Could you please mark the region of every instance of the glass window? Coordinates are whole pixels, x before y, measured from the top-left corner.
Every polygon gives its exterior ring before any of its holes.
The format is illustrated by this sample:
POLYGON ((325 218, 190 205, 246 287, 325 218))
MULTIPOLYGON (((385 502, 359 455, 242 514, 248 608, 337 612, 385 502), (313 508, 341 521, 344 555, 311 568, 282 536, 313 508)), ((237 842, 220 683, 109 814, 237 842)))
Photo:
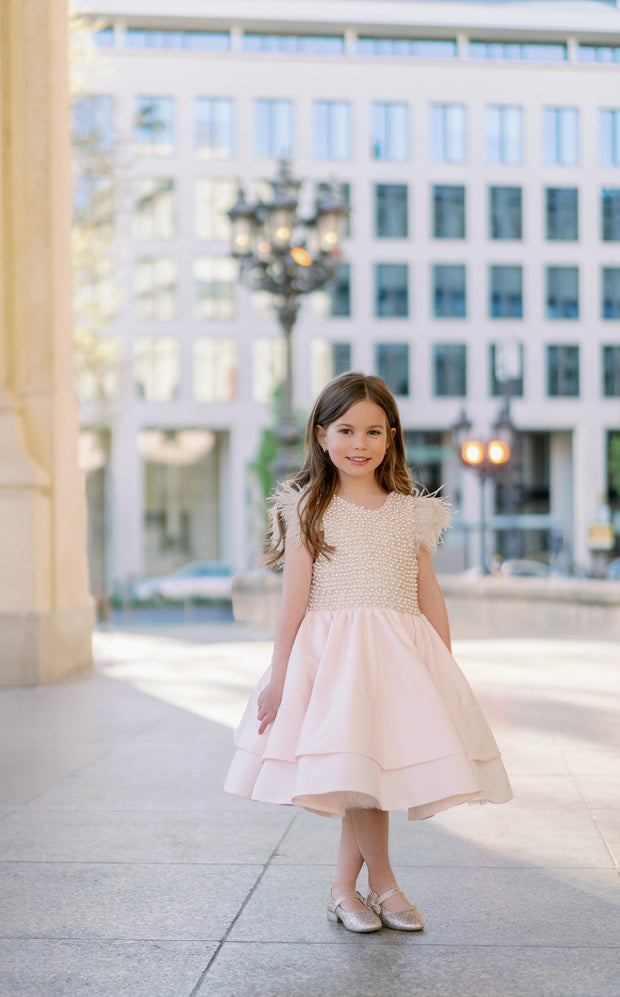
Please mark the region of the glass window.
POLYGON ((466 234, 465 215, 465 187, 458 185, 437 185, 432 187, 433 207, 433 234, 434 238, 464 239, 466 234))
POLYGON ((432 267, 432 291, 433 311, 434 317, 462 318, 466 317, 466 269, 464 265, 444 264, 439 264, 432 267))
POLYGON ((110 176, 85 174, 76 177, 73 190, 73 204, 75 225, 87 228, 94 234, 106 241, 112 238, 114 230, 114 203, 112 182, 110 176))
POLYGON ((380 238, 408 238, 408 187, 404 184, 376 184, 375 189, 375 237, 380 238))
POLYGON ((213 320, 228 320, 235 317, 235 290, 237 278, 237 263, 229 257, 200 257, 194 260, 193 268, 195 283, 195 314, 197 318, 213 320))
POLYGON ((139 96, 135 98, 135 111, 134 134, 136 150, 139 154, 154 156, 167 156, 172 154, 175 142, 174 129, 174 101, 172 97, 139 96))
POLYGON ((97 335, 87 349, 81 349, 78 335, 74 351, 75 387, 80 403, 90 403, 101 400, 110 401, 118 399, 120 392, 120 374, 121 340, 116 338, 97 335))
POLYGON ((271 404, 274 399, 274 395, 282 383, 284 375, 285 363, 285 343, 283 337, 273 338, 258 337, 252 341, 253 360, 252 393, 254 401, 265 404, 271 404))
POLYGON ((607 63, 620 62, 620 47, 589 45, 580 45, 578 52, 579 62, 598 62, 607 63))
POLYGON ((230 222, 227 213, 236 201, 237 195, 237 182, 231 179, 199 177, 194 182, 194 231, 197 238, 207 240, 226 241, 230 240, 230 222))
POLYGON ((464 397, 467 393, 467 348, 465 344, 459 343, 434 343, 433 348, 433 384, 435 397, 464 397))
POLYGON ((255 149, 256 155, 277 158, 292 156, 292 102, 287 100, 260 99, 255 101, 255 149))
POLYGON ((600 109, 599 114, 599 164, 603 166, 620 166, 620 109, 600 109))
POLYGON ((620 397, 620 344, 612 344, 602 346, 603 393, 604 397, 620 397))
POLYGON ((397 263, 380 263, 375 265, 375 317, 408 317, 408 265, 397 263))
POLYGON ((580 393, 579 374, 579 345, 547 345, 547 396, 552 397, 578 397, 580 393))
POLYGON ((486 161, 495 164, 517 164, 522 162, 522 109, 517 106, 503 106, 494 105, 486 107, 485 122, 485 139, 486 161))
POLYGON ((574 108, 544 108, 543 113, 543 162, 548 165, 576 165, 578 161, 578 110, 574 108))
POLYGON ((620 241, 620 188, 603 188, 601 192, 601 237, 603 241, 620 241))
POLYGON ((565 44, 529 43, 522 44, 516 43, 487 42, 481 41, 471 41, 469 47, 469 57, 476 59, 485 59, 519 61, 559 62, 567 60, 567 50, 565 44))
POLYGON ((357 53, 363 55, 433 58, 455 58, 457 54, 457 45, 455 40, 435 39, 422 39, 357 37, 357 53))
POLYGON ((107 27, 96 31, 93 34, 94 41, 97 48, 104 49, 110 49, 114 47, 114 31, 112 27, 107 27))
POLYGON ((153 402, 171 402, 178 396, 180 374, 179 351, 179 343, 174 337, 140 337, 134 341, 134 383, 137 396, 144 401, 153 402))
POLYGON ((522 236, 522 188, 517 186, 504 187, 490 186, 489 191, 489 239, 500 240, 520 240, 522 236))
POLYGON ((301 53, 308 54, 339 55, 344 53, 344 36, 325 36, 309 35, 305 36, 250 33, 245 33, 243 37, 243 51, 262 52, 301 53))
POLYGON ((323 288, 312 295, 312 304, 315 317, 321 319, 347 317, 351 317, 351 289, 350 264, 342 262, 337 264, 336 276, 326 284, 323 288))
POLYGON ((491 265, 489 269, 489 316, 493 318, 523 318, 523 287, 522 266, 491 265))
POLYGON ((524 393, 524 349, 523 344, 513 341, 507 341, 500 343, 490 344, 489 357, 490 394, 494 397, 504 396, 508 385, 511 396, 522 397, 524 393))
POLYGON ((375 371, 385 382, 392 393, 397 396, 409 396, 409 345, 405 343, 377 343, 375 347, 375 371))
POLYGON ((174 194, 174 182, 172 178, 158 177, 145 177, 134 180, 134 201, 133 234, 136 239, 168 239, 173 237, 175 233, 174 194))
POLYGON ((115 261, 101 252, 83 254, 78 258, 73 275, 73 303, 78 340, 80 329, 85 329, 88 336, 93 325, 106 325, 116 318, 120 302, 115 261))
POLYGON ((314 155, 317 160, 348 160, 351 155, 351 108, 349 102, 343 101, 315 101, 313 107, 314 137, 314 155))
POLYGON ((352 363, 352 355, 351 344, 346 342, 335 342, 323 339, 313 339, 311 343, 311 381, 312 393, 315 398, 326 384, 333 378, 351 369, 352 363))
MULTIPOLYGON (((315 198, 317 201, 325 197, 332 198, 335 188, 339 197, 349 209, 351 208, 352 202, 351 198, 352 194, 351 189, 351 184, 347 182, 338 181, 334 183, 333 181, 319 181, 314 184, 315 198)), ((352 231, 351 226, 352 212, 350 211, 345 222, 345 237, 351 237, 352 231)))
POLYGON ((408 157, 408 105, 404 103, 373 103, 371 114, 371 154, 374 159, 393 161, 406 161, 408 157))
POLYGON ((88 155, 111 151, 114 145, 114 106, 113 97, 108 95, 92 95, 74 99, 72 107, 72 137, 73 147, 80 153, 88 155))
POLYGON ((194 99, 194 147, 198 157, 210 159, 227 159, 233 155, 233 146, 234 114, 233 101, 228 98, 201 98, 194 99))
POLYGON ((194 396, 197 401, 208 403, 216 403, 234 401, 237 393, 238 345, 234 339, 224 338, 200 337, 195 340, 193 346, 193 378, 194 396))
POLYGON ((144 258, 136 261, 134 276, 134 289, 136 300, 136 308, 138 317, 144 319, 165 321, 174 318, 176 314, 177 288, 177 263, 173 258, 144 258))
POLYGON ((127 28, 125 34, 125 46, 132 49, 177 49, 181 49, 205 51, 228 51, 230 47, 230 34, 225 32, 184 31, 138 29, 127 28))
POLYGON ((602 296, 601 317, 604 319, 620 319, 620 267, 602 267, 602 296))
POLYGON ((546 317, 550 319, 579 319, 579 272, 577 267, 568 266, 548 266, 546 270, 546 293, 547 297, 546 310, 546 317))
POLYGON ((579 239, 578 228, 578 188, 546 188, 546 236, 547 240, 570 241, 575 241, 579 239))
POLYGON ((434 162, 464 162, 466 157, 466 110, 464 105, 456 104, 432 104, 429 109, 429 159, 434 162))

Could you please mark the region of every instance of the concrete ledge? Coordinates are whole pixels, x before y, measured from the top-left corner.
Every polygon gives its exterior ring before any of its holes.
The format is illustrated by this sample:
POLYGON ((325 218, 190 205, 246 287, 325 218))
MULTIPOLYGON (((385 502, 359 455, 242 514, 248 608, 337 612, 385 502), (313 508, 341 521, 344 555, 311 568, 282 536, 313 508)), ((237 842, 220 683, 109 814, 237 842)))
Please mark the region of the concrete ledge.
POLYGON ((447 604, 453 636, 457 638, 488 637, 502 638, 576 636, 593 639, 620 639, 620 582, 557 578, 541 579, 492 577, 469 580, 456 576, 444 575, 439 579, 447 604))
POLYGON ((86 605, 43 613, 0 614, 0 686, 26 686, 55 681, 65 675, 92 667, 92 631, 94 620, 94 607, 90 601, 86 605))

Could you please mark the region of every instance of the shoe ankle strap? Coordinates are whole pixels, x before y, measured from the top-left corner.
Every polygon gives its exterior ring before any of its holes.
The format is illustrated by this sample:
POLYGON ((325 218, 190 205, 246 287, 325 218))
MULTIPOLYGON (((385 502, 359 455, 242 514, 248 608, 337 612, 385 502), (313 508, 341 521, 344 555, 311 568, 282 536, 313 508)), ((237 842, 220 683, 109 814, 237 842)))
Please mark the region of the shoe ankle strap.
POLYGON ((333 890, 330 889, 330 894, 335 906, 337 907, 343 902, 348 899, 353 898, 361 899, 363 903, 363 899, 358 891, 351 891, 341 895, 339 897, 335 898, 333 894, 333 890))
POLYGON ((387 899, 391 897, 399 894, 403 894, 403 890, 398 887, 396 887, 384 892, 382 895, 381 895, 376 898, 376 902, 379 904, 383 904, 387 899))

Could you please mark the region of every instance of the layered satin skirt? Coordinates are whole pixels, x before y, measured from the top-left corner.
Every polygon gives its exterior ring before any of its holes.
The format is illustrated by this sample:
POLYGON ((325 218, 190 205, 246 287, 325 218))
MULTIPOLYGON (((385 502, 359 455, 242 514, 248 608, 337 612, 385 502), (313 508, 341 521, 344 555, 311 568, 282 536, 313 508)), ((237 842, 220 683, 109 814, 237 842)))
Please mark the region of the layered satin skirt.
POLYGON ((324 816, 341 817, 351 808, 408 809, 409 820, 424 819, 440 811, 467 801, 507 802, 513 795, 493 734, 461 670, 426 617, 383 608, 360 608, 311 612, 304 617, 290 655, 282 701, 274 723, 259 737, 256 700, 271 676, 268 669, 254 691, 235 736, 236 752, 225 783, 225 791, 256 800, 297 806, 324 816))

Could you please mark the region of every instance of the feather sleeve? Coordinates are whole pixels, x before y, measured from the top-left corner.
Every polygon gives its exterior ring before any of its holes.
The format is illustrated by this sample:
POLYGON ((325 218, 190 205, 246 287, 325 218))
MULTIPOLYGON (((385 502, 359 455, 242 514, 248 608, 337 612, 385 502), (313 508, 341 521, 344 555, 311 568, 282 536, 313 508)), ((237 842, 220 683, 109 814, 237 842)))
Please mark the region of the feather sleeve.
POLYGON ((450 502, 434 493, 432 495, 419 493, 414 495, 415 525, 415 541, 417 546, 424 548, 435 554, 438 544, 442 542, 444 531, 450 526, 450 502))

